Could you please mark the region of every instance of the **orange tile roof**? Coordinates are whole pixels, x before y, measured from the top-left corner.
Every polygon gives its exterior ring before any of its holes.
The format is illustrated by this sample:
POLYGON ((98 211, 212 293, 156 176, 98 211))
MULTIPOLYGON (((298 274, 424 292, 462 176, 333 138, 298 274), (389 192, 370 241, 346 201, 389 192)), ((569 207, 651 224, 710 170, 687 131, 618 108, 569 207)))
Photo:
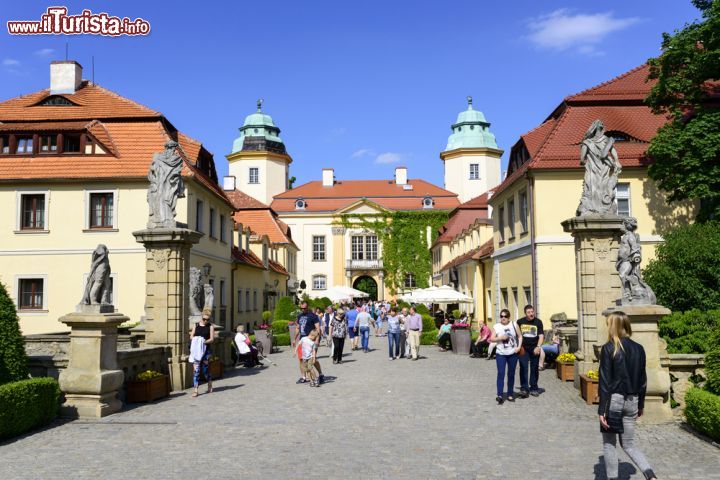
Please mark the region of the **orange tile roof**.
POLYGON ((269 268, 272 270, 276 272, 289 277, 290 275, 288 271, 279 263, 274 261, 271 259, 268 260, 269 268))
POLYGON ((92 122, 84 121, 66 121, 64 122, 46 122, 14 123, 0 123, 0 131, 17 131, 21 132, 25 131, 38 132, 55 131, 86 130, 92 122))
POLYGON ((347 207, 361 200, 365 199, 375 203, 384 208, 391 210, 423 210, 422 199, 426 196, 431 196, 435 202, 434 209, 451 210, 459 205, 457 194, 443 189, 426 181, 418 179, 410 179, 407 184, 412 185, 412 190, 405 190, 402 185, 398 185, 388 180, 362 180, 338 181, 331 187, 324 187, 321 181, 310 182, 275 196, 270 208, 278 212, 296 212, 295 205, 295 200, 302 197, 306 202, 305 212, 333 212, 347 207))
POLYGON ((460 256, 457 257, 444 265, 441 269, 441 271, 460 265, 470 260, 480 260, 486 258, 492 254, 494 250, 493 241, 492 238, 480 246, 473 249, 460 256))
POLYGON ((250 228, 252 234, 258 237, 266 235, 271 243, 276 244, 289 244, 297 248, 290 235, 290 231, 289 227, 278 219, 276 214, 267 207, 264 209, 237 210, 233 217, 236 223, 242 224, 244 228, 250 228))
POLYGON ((579 161, 580 144, 587 129, 594 120, 601 119, 607 132, 618 131, 631 136, 631 141, 618 141, 615 145, 621 164, 625 167, 644 167, 649 163, 646 153, 650 141, 667 120, 664 116, 655 114, 643 103, 654 83, 645 81, 649 70, 648 65, 642 65, 616 78, 566 98, 542 125, 522 136, 514 148, 524 145, 531 158, 517 168, 512 166, 507 177, 494 191, 498 194, 530 170, 559 169, 582 169, 579 161))
POLYGON ((266 209, 270 208, 269 206, 245 193, 240 190, 236 189, 232 191, 226 191, 226 194, 232 202, 236 209, 240 210, 257 209, 266 209))
POLYGON ((480 221, 485 223, 489 222, 488 216, 487 209, 467 209, 457 210, 450 218, 440 229, 440 234, 436 239, 432 246, 441 243, 448 243, 452 242, 454 238, 476 222, 480 221))
POLYGON ((240 250, 238 247, 232 247, 232 256, 233 260, 237 263, 243 264, 248 266, 265 270, 262 260, 256 255, 251 251, 240 250))
POLYGON ((51 120, 62 121, 82 119, 88 120, 97 119, 102 120, 124 118, 161 118, 162 114, 90 82, 84 80, 79 89, 73 94, 59 94, 76 105, 70 106, 43 106, 37 104, 51 95, 48 89, 13 98, 0 103, 0 122, 13 122, 46 121, 51 120))

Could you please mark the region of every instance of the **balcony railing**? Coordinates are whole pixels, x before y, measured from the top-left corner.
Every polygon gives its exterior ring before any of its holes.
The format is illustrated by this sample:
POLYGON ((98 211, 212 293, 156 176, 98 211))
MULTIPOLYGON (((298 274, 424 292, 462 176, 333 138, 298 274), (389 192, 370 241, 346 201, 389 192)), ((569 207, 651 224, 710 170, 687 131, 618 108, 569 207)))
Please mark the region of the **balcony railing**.
POLYGON ((346 261, 346 270, 378 270, 383 269, 383 263, 382 259, 368 260, 353 260, 351 259, 346 261))

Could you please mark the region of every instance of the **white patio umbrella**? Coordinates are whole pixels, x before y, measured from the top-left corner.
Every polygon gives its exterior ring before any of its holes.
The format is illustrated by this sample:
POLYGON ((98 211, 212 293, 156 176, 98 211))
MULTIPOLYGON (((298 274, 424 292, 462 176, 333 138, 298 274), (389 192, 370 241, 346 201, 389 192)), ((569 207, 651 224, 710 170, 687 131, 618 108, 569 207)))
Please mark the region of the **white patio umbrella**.
POLYGON ((414 301, 419 302, 450 304, 455 303, 470 303, 474 302, 472 298, 457 291, 448 285, 445 285, 440 287, 431 287, 419 291, 413 292, 414 301))
POLYGON ((370 296, 367 293, 347 286, 335 286, 331 288, 336 291, 341 292, 353 298, 366 298, 370 296))
POLYGON ((333 288, 325 290, 320 290, 312 291, 308 292, 308 296, 312 298, 321 298, 325 297, 331 300, 333 303, 348 302, 352 300, 352 297, 344 293, 333 288))

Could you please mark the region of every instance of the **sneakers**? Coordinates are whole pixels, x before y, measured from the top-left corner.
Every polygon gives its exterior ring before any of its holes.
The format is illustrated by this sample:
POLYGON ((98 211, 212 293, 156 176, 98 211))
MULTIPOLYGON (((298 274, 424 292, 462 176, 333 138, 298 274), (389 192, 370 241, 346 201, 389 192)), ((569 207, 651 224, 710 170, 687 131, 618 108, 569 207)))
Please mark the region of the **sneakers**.
POLYGON ((523 389, 521 389, 520 394, 520 398, 524 398, 522 399, 528 398, 528 391, 523 389))
POLYGON ((538 397, 539 395, 539 391, 537 390, 532 390, 528 393, 531 393, 529 394, 535 397, 538 397))
POLYGON ((296 384, 303 384, 308 382, 309 381, 305 378, 302 378, 302 377, 296 381, 296 384))
POLYGON ((515 400, 514 396, 510 395, 507 396, 507 401, 512 402, 516 401, 515 400))
POLYGON ((498 405, 502 405, 504 402, 504 400, 502 396, 497 396, 496 399, 496 403, 497 401, 498 405))

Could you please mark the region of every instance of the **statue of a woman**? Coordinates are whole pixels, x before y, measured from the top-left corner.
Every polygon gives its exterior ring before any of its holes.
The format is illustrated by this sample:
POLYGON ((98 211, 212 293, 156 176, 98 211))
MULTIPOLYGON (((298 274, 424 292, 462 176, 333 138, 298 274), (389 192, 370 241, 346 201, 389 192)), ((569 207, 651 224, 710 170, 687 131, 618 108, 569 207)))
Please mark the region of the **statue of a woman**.
POLYGON ((582 197, 576 213, 577 216, 592 214, 617 214, 617 207, 615 203, 615 188, 617 184, 619 175, 622 169, 614 143, 614 139, 606 137, 602 120, 595 120, 586 133, 582 142, 580 164, 585 167, 585 172, 582 197))
POLYGON ((108 249, 104 244, 99 244, 92 255, 91 269, 88 275, 87 281, 82 299, 80 304, 88 305, 109 304, 108 298, 109 296, 111 270, 108 255, 108 249))
POLYGON ((165 152, 155 153, 148 174, 149 185, 147 196, 149 211, 148 228, 176 228, 175 215, 175 210, 177 199, 184 196, 184 186, 181 174, 182 166, 182 158, 176 151, 178 144, 173 141, 168 141, 165 145, 165 152))

